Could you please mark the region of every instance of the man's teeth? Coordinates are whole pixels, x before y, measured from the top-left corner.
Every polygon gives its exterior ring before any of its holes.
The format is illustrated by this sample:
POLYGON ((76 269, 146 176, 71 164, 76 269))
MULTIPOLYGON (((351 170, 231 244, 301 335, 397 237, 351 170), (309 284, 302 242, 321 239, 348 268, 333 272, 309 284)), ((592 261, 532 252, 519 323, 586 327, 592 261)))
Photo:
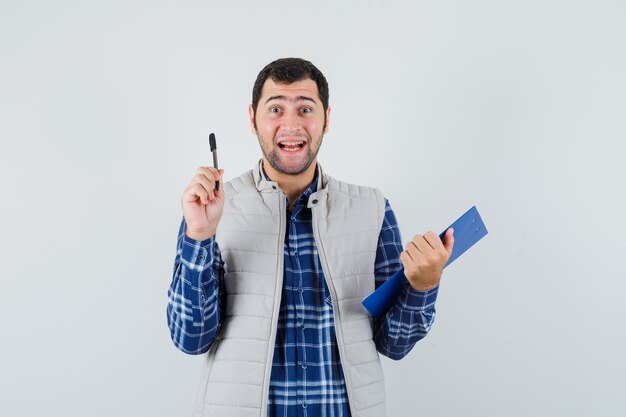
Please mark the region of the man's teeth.
POLYGON ((284 150, 290 152, 294 152, 299 150, 304 146, 304 142, 300 141, 301 142, 282 142, 278 145, 284 150))

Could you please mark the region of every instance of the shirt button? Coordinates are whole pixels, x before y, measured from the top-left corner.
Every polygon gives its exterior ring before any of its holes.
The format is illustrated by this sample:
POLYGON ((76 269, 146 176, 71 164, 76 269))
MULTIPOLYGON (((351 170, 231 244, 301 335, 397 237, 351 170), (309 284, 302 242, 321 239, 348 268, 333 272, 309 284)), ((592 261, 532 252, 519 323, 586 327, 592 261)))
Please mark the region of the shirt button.
POLYGON ((312 202, 312 204, 317 204, 318 202, 318 200, 317 199, 313 199, 312 202))
POLYGON ((274 184, 272 187, 275 191, 277 188, 274 184))
POLYGON ((306 409, 308 405, 307 404, 305 400, 302 404, 302 408, 306 409))
POLYGON ((303 362, 301 365, 303 369, 306 369, 308 365, 307 364, 306 362, 303 362))
POLYGON ((296 250, 294 253, 295 256, 298 256, 299 254, 298 250, 297 252, 296 250))
POLYGON ((303 289, 304 288, 300 287, 296 290, 300 293, 303 293, 303 289))

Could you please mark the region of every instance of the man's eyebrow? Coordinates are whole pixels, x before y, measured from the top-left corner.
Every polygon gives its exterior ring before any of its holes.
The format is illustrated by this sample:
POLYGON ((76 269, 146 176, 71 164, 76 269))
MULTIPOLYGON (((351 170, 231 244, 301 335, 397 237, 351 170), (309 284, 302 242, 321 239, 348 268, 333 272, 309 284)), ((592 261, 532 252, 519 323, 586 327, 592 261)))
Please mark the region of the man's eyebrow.
POLYGON ((316 103, 314 99, 310 97, 306 96, 297 96, 295 99, 291 100, 282 95, 275 95, 277 96, 272 96, 267 99, 265 103, 266 105, 269 101, 273 100, 277 100, 296 101, 310 101, 314 103, 316 103))

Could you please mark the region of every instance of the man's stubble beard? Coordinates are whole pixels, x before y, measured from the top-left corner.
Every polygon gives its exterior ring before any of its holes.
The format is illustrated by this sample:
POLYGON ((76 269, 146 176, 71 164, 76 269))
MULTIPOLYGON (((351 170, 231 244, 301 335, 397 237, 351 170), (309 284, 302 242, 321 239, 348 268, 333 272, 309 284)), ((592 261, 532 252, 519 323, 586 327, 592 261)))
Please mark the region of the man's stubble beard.
POLYGON ((275 148, 267 149, 264 146, 264 141, 257 132, 257 136, 260 146, 265 157, 274 169, 281 173, 289 175, 298 175, 306 171, 312 163, 315 160, 321 146, 323 138, 323 132, 318 139, 317 149, 313 150, 313 146, 314 140, 307 143, 306 157, 301 164, 293 168, 289 168, 283 165, 280 159, 276 154, 275 148))

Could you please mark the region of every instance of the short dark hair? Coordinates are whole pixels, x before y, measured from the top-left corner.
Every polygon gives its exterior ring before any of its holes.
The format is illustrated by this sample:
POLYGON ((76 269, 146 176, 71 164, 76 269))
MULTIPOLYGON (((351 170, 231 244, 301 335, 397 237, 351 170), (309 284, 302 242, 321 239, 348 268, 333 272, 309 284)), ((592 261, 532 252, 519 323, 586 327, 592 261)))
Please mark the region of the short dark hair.
POLYGON ((270 63, 263 68, 258 75, 253 87, 252 94, 252 107, 255 114, 261 95, 264 83, 269 78, 276 82, 288 84, 309 78, 315 82, 317 86, 319 97, 323 105, 325 115, 328 107, 329 95, 328 84, 325 77, 322 72, 309 61, 299 58, 281 58, 270 63))

